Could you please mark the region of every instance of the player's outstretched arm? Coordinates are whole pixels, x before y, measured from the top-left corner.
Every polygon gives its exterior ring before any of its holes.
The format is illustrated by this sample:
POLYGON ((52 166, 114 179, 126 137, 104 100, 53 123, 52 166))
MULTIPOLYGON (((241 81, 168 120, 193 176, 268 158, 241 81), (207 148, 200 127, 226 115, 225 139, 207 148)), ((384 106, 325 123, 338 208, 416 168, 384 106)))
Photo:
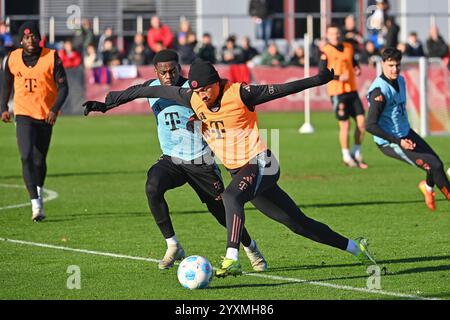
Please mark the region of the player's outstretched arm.
MULTIPOLYGON (((84 111, 84 115, 86 116, 91 112, 100 112, 104 113, 111 109, 112 109, 119 106, 121 104, 116 103, 112 103, 108 105, 105 103, 98 101, 87 101, 81 105, 85 108, 84 111)), ((156 79, 151 79, 143 83, 133 86, 130 87, 125 90, 127 90, 131 88, 146 87, 147 87, 156 79)))
POLYGON ((141 86, 134 86, 122 91, 115 91, 109 92, 106 97, 105 102, 107 106, 113 105, 117 106, 139 98, 159 98, 168 99, 176 101, 180 105, 190 107, 190 102, 192 94, 192 91, 189 89, 176 86, 160 86, 145 87, 141 86))
POLYGON ((241 98, 245 105, 251 107, 292 94, 300 92, 307 89, 325 84, 334 79, 334 69, 329 70, 325 67, 320 69, 318 74, 312 77, 302 79, 282 84, 258 85, 249 85, 241 86, 240 91, 241 98))

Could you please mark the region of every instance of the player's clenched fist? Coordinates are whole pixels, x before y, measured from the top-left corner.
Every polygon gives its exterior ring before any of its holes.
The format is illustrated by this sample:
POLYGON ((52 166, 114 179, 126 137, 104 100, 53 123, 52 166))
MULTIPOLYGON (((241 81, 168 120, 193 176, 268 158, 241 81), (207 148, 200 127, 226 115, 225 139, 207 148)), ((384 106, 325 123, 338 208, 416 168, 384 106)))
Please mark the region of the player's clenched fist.
POLYGON ((331 70, 325 67, 326 68, 320 68, 319 71, 318 76, 319 78, 321 83, 325 84, 334 79, 334 70, 332 67, 331 70))
POLYGON ((107 111, 106 104, 98 101, 87 101, 81 105, 85 108, 84 111, 84 115, 86 116, 91 112, 100 112, 104 113, 107 111))

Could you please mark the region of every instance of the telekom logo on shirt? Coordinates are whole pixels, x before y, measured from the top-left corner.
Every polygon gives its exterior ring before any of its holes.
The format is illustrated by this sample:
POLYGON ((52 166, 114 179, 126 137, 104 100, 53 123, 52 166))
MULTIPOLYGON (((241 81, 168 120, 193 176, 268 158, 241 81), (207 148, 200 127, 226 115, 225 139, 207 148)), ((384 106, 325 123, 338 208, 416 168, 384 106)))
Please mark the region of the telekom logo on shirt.
MULTIPOLYGON (((223 165, 228 168, 232 168, 241 167, 247 163, 254 164, 261 160, 256 156, 267 149, 271 150, 273 154, 279 155, 280 146, 279 129, 261 129, 257 130, 247 129, 225 129, 223 121, 211 121, 210 125, 206 128, 202 126, 200 121, 196 121, 201 125, 194 125, 194 135, 190 134, 189 135, 179 134, 179 130, 171 131, 170 139, 174 146, 173 151, 182 154, 191 154, 193 150, 198 149, 197 143, 202 142, 194 136, 199 135, 208 143, 210 151, 201 157, 194 159, 194 164, 201 164, 203 163, 212 164, 211 160, 215 158, 216 162, 223 165)), ((270 175, 278 172, 278 163, 273 163, 268 162, 264 167, 264 174, 270 175)))
POLYGON ((165 124, 167 125, 171 125, 171 129, 169 130, 173 131, 178 129, 176 125, 181 123, 182 122, 178 119, 180 118, 178 112, 168 112, 170 113, 165 113, 165 124))
POLYGON ((35 92, 32 90, 35 88, 37 88, 37 79, 33 78, 25 78, 25 88, 27 88, 31 93, 35 92))

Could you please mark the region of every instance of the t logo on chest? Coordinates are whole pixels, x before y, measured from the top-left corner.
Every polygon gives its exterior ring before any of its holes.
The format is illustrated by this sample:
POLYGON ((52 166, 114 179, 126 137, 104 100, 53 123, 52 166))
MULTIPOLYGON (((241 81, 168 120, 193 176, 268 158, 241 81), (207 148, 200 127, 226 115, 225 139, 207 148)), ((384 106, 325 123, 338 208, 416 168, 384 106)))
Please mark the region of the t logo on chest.
POLYGON ((37 79, 33 78, 25 78, 25 88, 27 88, 31 93, 35 92, 32 90, 35 88, 37 88, 37 79))
POLYGON ((171 129, 169 130, 173 131, 177 130, 176 124, 181 124, 181 121, 179 120, 179 116, 178 112, 168 112, 170 113, 165 113, 165 124, 167 125, 171 125, 171 129))

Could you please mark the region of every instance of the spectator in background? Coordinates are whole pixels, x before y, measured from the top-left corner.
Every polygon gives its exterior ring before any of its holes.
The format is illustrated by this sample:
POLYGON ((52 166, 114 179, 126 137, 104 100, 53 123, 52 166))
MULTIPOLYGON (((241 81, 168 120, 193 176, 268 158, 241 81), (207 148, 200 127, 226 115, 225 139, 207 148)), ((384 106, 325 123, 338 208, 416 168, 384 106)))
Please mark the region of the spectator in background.
POLYGON ((90 69, 102 66, 103 64, 97 53, 95 45, 91 43, 87 46, 86 51, 86 52, 83 58, 84 66, 86 69, 90 69))
POLYGON ((368 19, 368 28, 373 31, 377 33, 383 29, 385 22, 385 13, 386 15, 385 1, 381 0, 376 0, 374 4, 369 3, 369 8, 375 6, 372 14, 368 19))
POLYGON ((321 54, 323 47, 327 44, 327 40, 324 38, 320 39, 315 39, 313 43, 311 45, 310 54, 310 58, 311 66, 318 66, 321 54))
POLYGON ((273 43, 270 43, 266 51, 263 55, 260 63, 261 65, 270 66, 281 66, 284 64, 285 60, 283 56, 278 52, 278 48, 276 44, 272 42, 273 43))
POLYGON ((187 42, 194 50, 195 52, 195 47, 196 47, 198 42, 197 39, 196 34, 192 33, 189 33, 187 36, 187 42))
POLYGON ((200 48, 198 49, 197 56, 203 60, 208 61, 214 64, 217 62, 216 53, 216 49, 212 44, 211 35, 208 33, 204 33, 202 39, 202 44, 200 48))
POLYGON ((396 48, 398 44, 398 38, 400 30, 400 27, 396 24, 394 16, 390 16, 386 19, 385 24, 385 32, 384 30, 385 36, 385 47, 391 47, 396 48))
POLYGON ((104 46, 103 44, 104 49, 102 53, 103 64, 106 66, 116 66, 121 64, 121 59, 120 54, 118 50, 114 45, 112 40, 107 38, 104 42, 104 46))
POLYGON ((151 63, 153 58, 153 55, 150 49, 146 46, 145 39, 142 33, 137 33, 134 37, 134 41, 132 46, 129 51, 127 57, 129 63, 135 65, 141 66, 143 65, 147 65, 151 63))
POLYGON ((74 50, 72 42, 70 39, 68 39, 64 41, 63 48, 58 51, 58 54, 62 62, 63 66, 65 69, 76 68, 80 66, 81 64, 81 56, 78 52, 74 50))
POLYGON ((253 20, 256 25, 256 39, 263 39, 267 48, 268 42, 271 38, 272 26, 272 19, 271 15, 275 13, 273 0, 250 0, 249 5, 249 14, 253 19, 253 20))
POLYGON ((176 43, 179 44, 179 39, 180 37, 184 37, 185 39, 183 40, 189 42, 189 37, 193 35, 195 36, 191 29, 189 20, 188 20, 184 18, 180 22, 179 30, 176 37, 177 41, 176 43))
POLYGON ((11 35, 8 31, 8 27, 7 26, 4 22, 0 21, 0 63, 2 62, 3 58, 4 57, 13 49, 14 45, 13 39, 11 35))
POLYGON ((221 62, 225 64, 239 64, 244 63, 243 51, 240 47, 236 45, 236 40, 235 36, 230 36, 226 39, 226 43, 222 49, 222 60, 221 62))
POLYGON ((404 43, 400 43, 402 42, 398 43, 397 48, 398 50, 402 52, 402 54, 405 54, 406 50, 406 44, 404 43))
MULTIPOLYGON (((367 23, 370 33, 368 39, 374 43, 376 48, 379 48, 384 45, 384 38, 382 32, 385 26, 385 21, 387 17, 387 13, 390 7, 388 0, 375 0, 375 9, 370 17, 368 17, 367 23)), ((369 2, 369 8, 373 6, 369 2)))
POLYGON ((43 48, 46 47, 50 49, 59 50, 57 49, 55 43, 54 44, 50 44, 48 41, 48 38, 46 34, 44 32, 41 36, 41 40, 39 42, 39 47, 43 48))
POLYGON ((154 48, 154 51, 152 50, 153 51, 155 55, 162 50, 167 49, 163 43, 162 41, 157 41, 154 48))
POLYGON ((408 38, 408 42, 406 43, 405 52, 406 55, 412 57, 420 57, 425 55, 424 52, 422 44, 418 39, 417 34, 416 32, 411 32, 408 38))
POLYGON ((156 43, 161 42, 164 48, 173 48, 174 36, 170 28, 166 25, 161 24, 160 20, 157 16, 153 16, 150 21, 150 27, 147 33, 147 43, 150 49, 155 53, 161 50, 156 43))
POLYGON ((105 41, 108 40, 110 40, 114 45, 114 39, 113 28, 111 27, 106 27, 99 39, 97 50, 98 53, 102 53, 105 50, 104 45, 105 41))
POLYGON ((360 59, 360 63, 363 64, 369 64, 374 66, 376 65, 377 57, 380 57, 380 53, 379 51, 375 46, 375 45, 371 40, 367 40, 365 43, 364 48, 361 54, 360 59))
POLYGON ((90 20, 86 18, 84 18, 83 20, 82 18, 81 28, 75 31, 75 35, 73 41, 73 45, 74 49, 84 55, 87 49, 88 45, 95 42, 95 37, 92 29, 90 20))
POLYGON ((241 45, 243 56, 243 62, 245 63, 251 60, 256 56, 260 54, 259 53, 255 48, 251 46, 251 41, 249 37, 248 36, 244 36, 241 41, 241 45))
POLYGON ((361 47, 363 43, 363 40, 356 27, 356 24, 355 19, 353 15, 347 15, 344 22, 344 27, 342 31, 343 39, 345 41, 349 42, 353 47, 355 52, 359 52, 361 47))
POLYGON ((189 65, 196 59, 196 55, 194 51, 195 44, 189 44, 187 39, 188 35, 186 34, 179 34, 178 37, 178 43, 176 47, 176 51, 178 52, 180 61, 180 64, 189 64, 189 65))
POLYGON ((303 67, 305 64, 305 57, 304 48, 299 46, 296 48, 295 48, 293 56, 290 58, 289 65, 292 66, 299 66, 303 67))
POLYGON ((443 58, 447 56, 449 52, 447 43, 445 41, 439 33, 438 27, 434 26, 433 25, 430 29, 429 37, 426 42, 428 57, 434 57, 443 58))

